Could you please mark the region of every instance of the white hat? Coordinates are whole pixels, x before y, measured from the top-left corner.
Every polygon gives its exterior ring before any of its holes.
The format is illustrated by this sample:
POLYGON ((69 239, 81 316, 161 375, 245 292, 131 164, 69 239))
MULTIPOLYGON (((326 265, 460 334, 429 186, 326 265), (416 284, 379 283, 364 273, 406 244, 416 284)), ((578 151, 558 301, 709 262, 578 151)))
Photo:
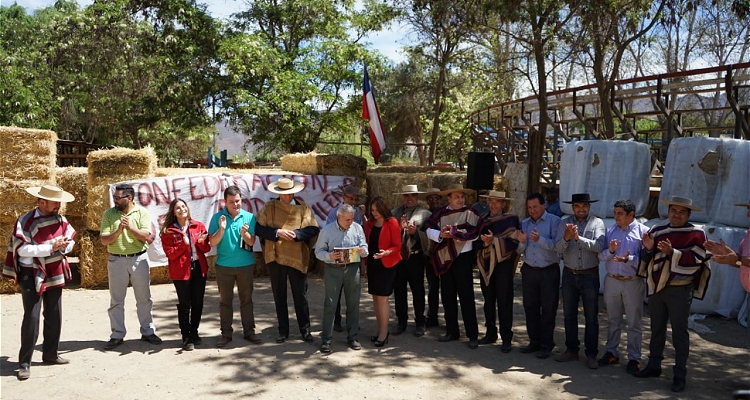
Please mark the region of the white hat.
POLYGON ((478 197, 493 198, 504 200, 513 200, 510 198, 506 197, 505 191, 501 191, 491 190, 485 195, 481 195, 478 197))
POLYGON ((420 194, 425 193, 418 190, 418 186, 416 185, 404 185, 403 187, 402 185, 402 190, 403 191, 394 193, 394 195, 403 194, 401 195, 410 194, 420 194))
POLYGON ((660 200, 660 203, 668 206, 673 205, 684 207, 694 211, 700 211, 703 209, 692 204, 692 199, 686 197, 676 196, 672 196, 670 200, 660 200))
POLYGON ((304 189, 304 183, 295 181, 289 178, 283 177, 277 180, 269 185, 268 190, 276 194, 292 194, 300 192, 304 189))
POLYGON ((75 197, 71 194, 55 186, 51 185, 44 185, 40 187, 30 187, 26 189, 27 192, 35 196, 35 197, 51 201, 64 202, 70 202, 75 200, 75 197))

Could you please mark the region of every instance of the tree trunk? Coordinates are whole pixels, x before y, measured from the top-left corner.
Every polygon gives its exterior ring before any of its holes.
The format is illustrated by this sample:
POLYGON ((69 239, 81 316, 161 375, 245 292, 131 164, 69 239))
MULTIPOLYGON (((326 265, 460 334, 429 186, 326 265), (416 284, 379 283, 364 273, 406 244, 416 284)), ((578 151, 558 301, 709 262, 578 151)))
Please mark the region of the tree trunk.
POLYGON ((442 108, 442 100, 443 88, 445 84, 445 80, 446 68, 443 62, 441 63, 439 71, 439 76, 437 84, 435 88, 435 99, 433 111, 433 124, 430 143, 429 161, 429 165, 434 165, 436 156, 436 146, 440 128, 440 116, 442 108))
POLYGON ((539 86, 537 95, 539 107, 539 125, 537 130, 532 126, 529 127, 528 171, 527 194, 541 192, 540 180, 542 173, 542 156, 545 148, 546 132, 548 121, 547 109, 548 111, 545 59, 543 42, 538 37, 534 44, 534 54, 536 62, 539 86))

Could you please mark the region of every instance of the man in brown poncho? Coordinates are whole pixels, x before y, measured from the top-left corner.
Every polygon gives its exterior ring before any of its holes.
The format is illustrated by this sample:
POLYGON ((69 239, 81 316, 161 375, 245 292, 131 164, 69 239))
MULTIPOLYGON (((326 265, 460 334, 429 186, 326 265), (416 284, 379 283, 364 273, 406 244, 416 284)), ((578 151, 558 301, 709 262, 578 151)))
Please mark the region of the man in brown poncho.
POLYGON ((312 342, 313 338, 310 332, 310 321, 307 294, 307 272, 310 261, 310 249, 314 238, 319 232, 318 224, 309 206, 295 198, 294 194, 304 190, 304 184, 288 178, 281 178, 269 186, 267 190, 279 195, 279 198, 267 202, 257 214, 256 234, 261 238, 265 263, 268 267, 279 327, 279 335, 276 340, 277 344, 285 342, 289 335, 289 321, 287 301, 287 276, 290 283, 299 328, 304 341, 312 342))

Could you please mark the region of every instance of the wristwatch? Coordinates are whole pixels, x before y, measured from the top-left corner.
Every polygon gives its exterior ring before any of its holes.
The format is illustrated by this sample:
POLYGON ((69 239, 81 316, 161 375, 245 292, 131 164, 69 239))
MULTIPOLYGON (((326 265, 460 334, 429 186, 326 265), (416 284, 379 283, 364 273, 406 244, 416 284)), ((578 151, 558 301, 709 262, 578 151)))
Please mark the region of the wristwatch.
POLYGON ((742 262, 739 258, 735 263, 735 266, 739 267, 742 266, 742 262))

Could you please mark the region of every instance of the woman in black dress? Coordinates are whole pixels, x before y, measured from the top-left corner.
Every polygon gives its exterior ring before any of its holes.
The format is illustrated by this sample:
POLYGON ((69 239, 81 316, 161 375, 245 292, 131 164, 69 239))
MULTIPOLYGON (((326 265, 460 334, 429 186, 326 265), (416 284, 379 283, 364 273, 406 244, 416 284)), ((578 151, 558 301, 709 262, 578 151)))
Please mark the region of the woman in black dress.
POLYGON ((395 266, 401 259, 400 249, 402 244, 400 224, 393 216, 383 197, 377 196, 371 201, 367 214, 368 219, 365 224, 365 234, 370 252, 363 275, 368 276, 368 293, 372 295, 377 325, 376 335, 370 337, 376 347, 381 347, 387 342, 389 335, 388 330, 390 310, 389 297, 393 291, 395 275, 395 266))

